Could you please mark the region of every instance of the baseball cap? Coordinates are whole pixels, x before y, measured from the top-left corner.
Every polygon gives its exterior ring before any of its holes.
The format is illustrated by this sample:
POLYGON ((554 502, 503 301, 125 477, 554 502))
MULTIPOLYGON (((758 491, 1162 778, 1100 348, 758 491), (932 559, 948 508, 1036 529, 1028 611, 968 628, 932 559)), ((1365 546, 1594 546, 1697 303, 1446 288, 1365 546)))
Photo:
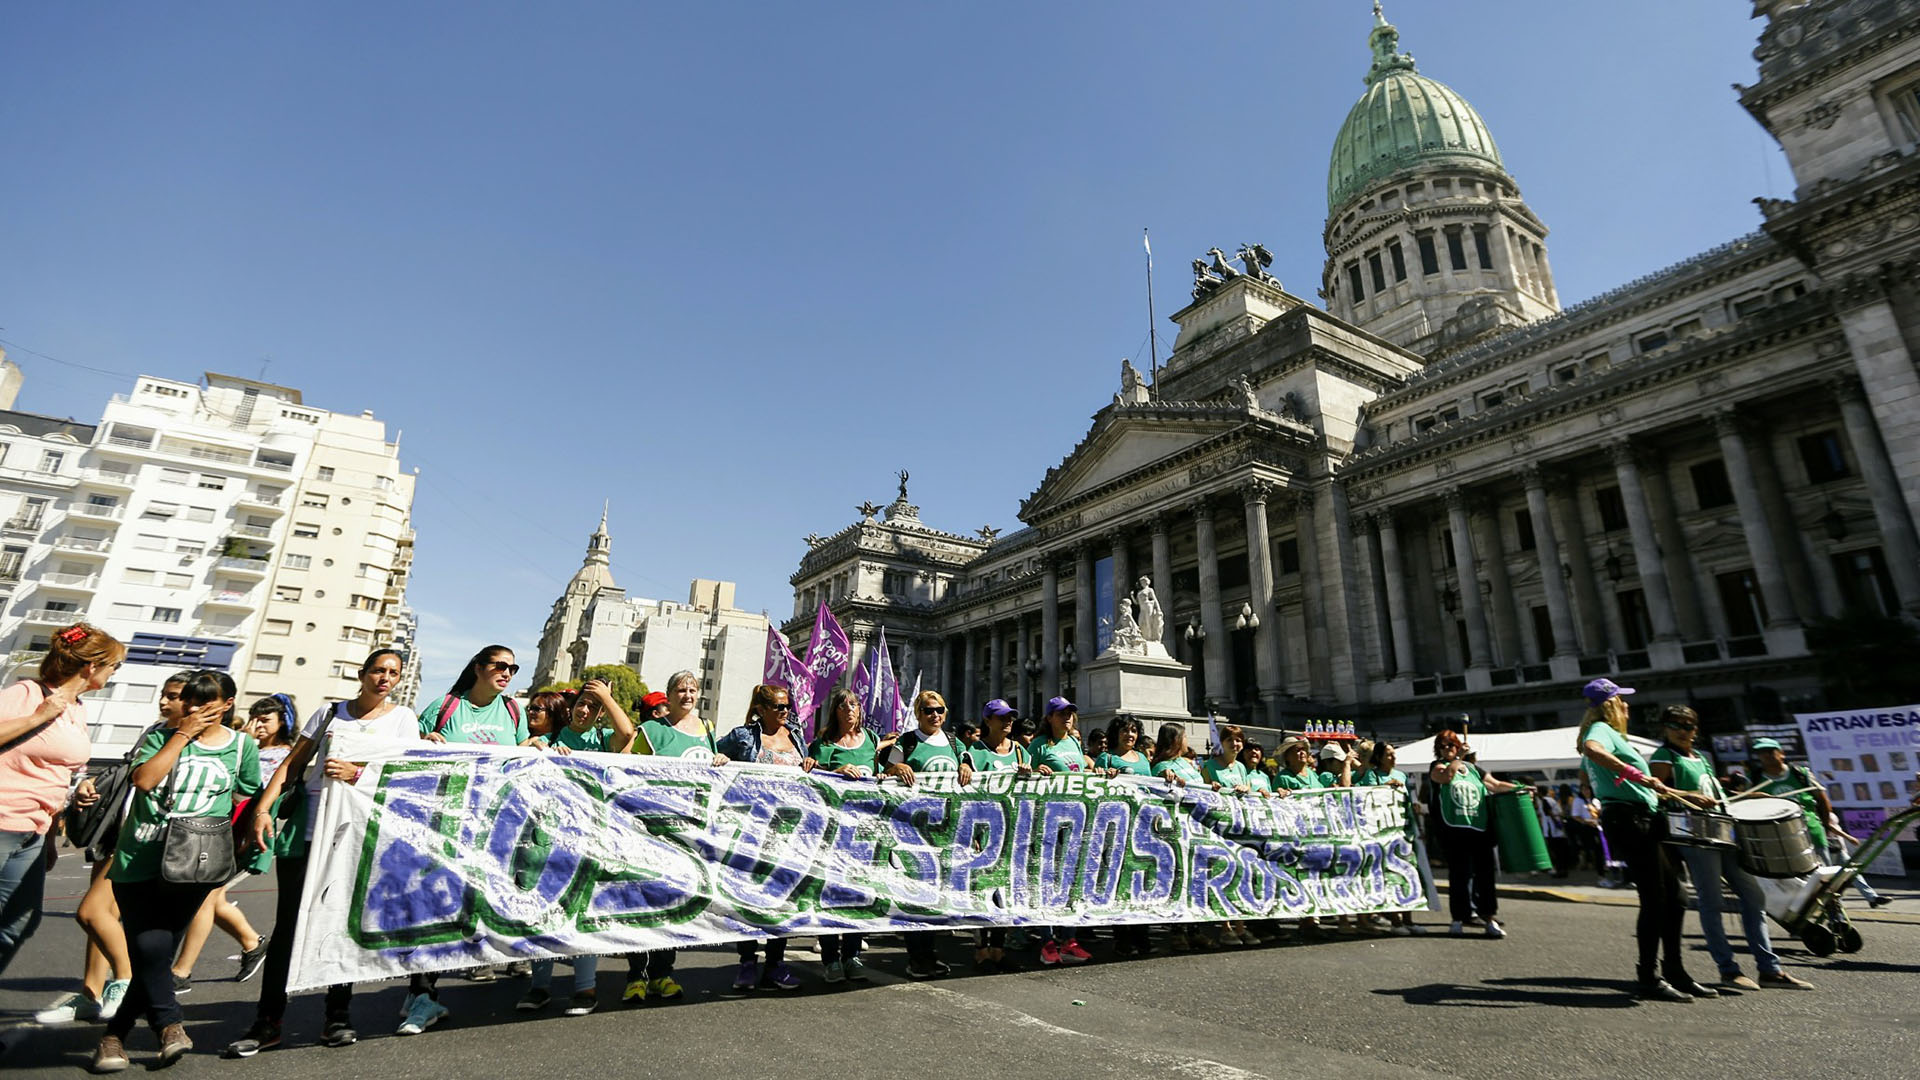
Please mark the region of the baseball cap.
POLYGON ((1633 688, 1619 686, 1611 680, 1603 677, 1592 680, 1583 689, 1583 696, 1593 705, 1598 705, 1618 695, 1628 695, 1636 692, 1633 688))
POLYGON ((982 708, 982 719, 1003 716, 1018 716, 1017 711, 1003 699, 996 698, 986 702, 982 708))
POLYGON ((1777 740, 1769 737, 1764 737, 1754 740, 1750 745, 1750 749, 1755 751, 1764 750, 1783 750, 1783 748, 1777 740))
POLYGON ((1077 711, 1075 704, 1064 697, 1056 696, 1048 699, 1043 710, 1044 715, 1065 711, 1077 711))
POLYGON ((1323 762, 1330 761, 1340 761, 1345 759, 1346 754, 1338 745, 1331 743, 1327 743, 1319 750, 1318 759, 1323 762))
POLYGON ((655 691, 644 696, 641 703, 644 708, 650 709, 654 707, 668 704, 667 695, 663 692, 655 691))

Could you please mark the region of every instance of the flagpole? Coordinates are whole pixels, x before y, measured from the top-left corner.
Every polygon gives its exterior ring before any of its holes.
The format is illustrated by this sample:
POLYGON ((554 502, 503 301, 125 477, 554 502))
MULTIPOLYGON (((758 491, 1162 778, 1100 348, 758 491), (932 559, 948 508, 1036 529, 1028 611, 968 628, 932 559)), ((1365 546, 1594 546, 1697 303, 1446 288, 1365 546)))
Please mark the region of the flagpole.
POLYGON ((1146 266, 1147 304, 1149 320, 1150 372, 1153 382, 1153 396, 1158 397, 1157 336, 1157 321, 1154 314, 1152 262, 1149 231, 1143 227, 1143 246, 1145 250, 1146 266))

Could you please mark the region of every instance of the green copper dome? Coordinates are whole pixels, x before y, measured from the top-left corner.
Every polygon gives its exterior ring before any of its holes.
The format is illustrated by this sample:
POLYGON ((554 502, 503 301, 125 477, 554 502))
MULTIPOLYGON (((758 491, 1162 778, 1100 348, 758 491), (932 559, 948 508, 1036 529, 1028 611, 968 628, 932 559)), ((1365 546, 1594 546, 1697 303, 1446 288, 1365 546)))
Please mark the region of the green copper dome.
POLYGON ((1334 143, 1329 171, 1328 196, 1330 214, 1377 180, 1420 163, 1477 165, 1505 173, 1491 133, 1476 111, 1452 89, 1418 73, 1412 56, 1398 52, 1399 35, 1375 3, 1375 24, 1369 40, 1375 58, 1365 80, 1368 89, 1350 111, 1334 143))

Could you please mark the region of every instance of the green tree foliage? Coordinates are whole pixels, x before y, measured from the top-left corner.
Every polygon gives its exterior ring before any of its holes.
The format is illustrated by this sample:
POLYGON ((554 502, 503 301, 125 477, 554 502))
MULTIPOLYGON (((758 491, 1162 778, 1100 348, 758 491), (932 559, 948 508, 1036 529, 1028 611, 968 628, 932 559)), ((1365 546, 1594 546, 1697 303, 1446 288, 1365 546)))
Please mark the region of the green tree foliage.
POLYGON ((644 719, 641 701, 650 691, 638 674, 624 665, 593 665, 585 669, 582 678, 540 687, 532 692, 539 693, 577 690, 586 680, 599 679, 607 682, 615 699, 637 724, 644 719))

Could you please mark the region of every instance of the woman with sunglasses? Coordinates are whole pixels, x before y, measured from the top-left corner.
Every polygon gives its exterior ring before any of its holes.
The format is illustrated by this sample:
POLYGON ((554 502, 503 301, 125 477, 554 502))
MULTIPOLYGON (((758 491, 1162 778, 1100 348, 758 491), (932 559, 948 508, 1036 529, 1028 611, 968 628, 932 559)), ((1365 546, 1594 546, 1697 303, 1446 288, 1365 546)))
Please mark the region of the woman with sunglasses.
MULTIPOLYGON (((1004 700, 995 698, 983 705, 980 738, 963 751, 963 761, 969 765, 973 773, 1010 772, 1023 776, 1032 772, 1026 748, 1012 735, 1018 720, 1017 712, 1004 700)), ((1008 927, 986 927, 976 930, 974 969, 984 973, 1010 973, 1020 970, 1019 964, 1007 956, 1008 927)))
MULTIPOLYGON (((277 901, 273 934, 269 937, 255 1019, 245 1034, 227 1047, 225 1056, 244 1059, 281 1043, 283 1020, 289 1001, 286 987, 308 869, 313 821, 325 780, 357 783, 365 765, 333 754, 335 736, 345 735, 398 742, 418 738, 420 721, 412 709, 388 700, 404 673, 402 655, 392 648, 380 648, 368 654, 358 673, 359 688, 354 697, 325 705, 308 716, 286 758, 277 767, 244 822, 260 848, 277 851, 277 901)), ((358 1040, 349 1015, 354 986, 342 983, 327 988, 320 1045, 337 1048, 354 1044, 358 1040)))
MULTIPOLYGON (((971 783, 972 766, 964 760, 960 743, 944 730, 948 715, 947 701, 938 692, 927 690, 917 695, 914 702, 916 726, 900 736, 886 752, 887 764, 883 774, 911 787, 920 773, 956 772, 961 786, 971 783)), ((914 979, 928 979, 948 974, 951 968, 937 957, 937 931, 916 931, 903 934, 908 958, 907 974, 914 979)))
MULTIPOLYGON (((662 702, 655 702, 652 694, 643 700, 643 706, 659 715, 641 723, 628 752, 700 761, 717 766, 732 760, 718 751, 712 728, 697 714, 701 680, 693 671, 683 670, 670 675, 662 702)), ((651 999, 658 1002, 681 1001, 685 992, 673 977, 678 949, 658 949, 629 955, 629 978, 623 992, 623 1000, 635 1006, 651 999)))
MULTIPOLYGON (((725 735, 717 744, 718 752, 731 761, 796 767, 809 772, 814 764, 805 752, 806 741, 792 710, 790 692, 783 687, 763 683, 755 687, 750 698, 747 722, 725 735)), ((798 990, 801 984, 784 960, 788 939, 783 937, 766 940, 764 971, 756 961, 757 944, 752 938, 737 943, 740 962, 733 985, 735 993, 746 993, 755 989, 798 990)))
MULTIPOLYGON (((841 688, 831 693, 824 711, 827 718, 818 737, 808 749, 807 759, 812 771, 833 773, 852 779, 866 779, 875 776, 880 743, 863 724, 861 704, 857 695, 849 689, 841 688)), ((860 956, 864 937, 856 933, 821 935, 818 940, 825 983, 838 984, 848 981, 866 982, 870 977, 860 956)))

